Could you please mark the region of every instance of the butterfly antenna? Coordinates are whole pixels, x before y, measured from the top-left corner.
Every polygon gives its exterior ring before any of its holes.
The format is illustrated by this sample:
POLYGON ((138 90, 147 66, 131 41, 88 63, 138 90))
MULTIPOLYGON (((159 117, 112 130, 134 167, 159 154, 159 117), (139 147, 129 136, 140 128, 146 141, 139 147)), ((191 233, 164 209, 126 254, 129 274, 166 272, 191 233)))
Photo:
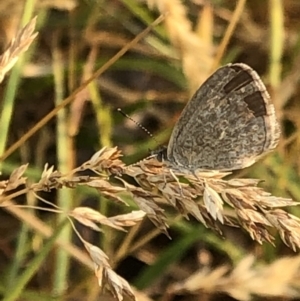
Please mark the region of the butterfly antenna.
POLYGON ((158 142, 150 131, 143 126, 143 125, 132 118, 127 114, 124 112, 119 108, 116 110, 121 113, 123 116, 127 118, 133 122, 140 128, 145 132, 158 143, 158 142))

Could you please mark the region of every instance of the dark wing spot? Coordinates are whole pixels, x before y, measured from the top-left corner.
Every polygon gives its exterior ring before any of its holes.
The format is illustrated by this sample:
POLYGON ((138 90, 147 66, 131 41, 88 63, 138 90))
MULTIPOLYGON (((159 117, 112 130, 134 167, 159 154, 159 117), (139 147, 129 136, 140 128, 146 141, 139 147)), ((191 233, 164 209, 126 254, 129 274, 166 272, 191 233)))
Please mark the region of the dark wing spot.
POLYGON ((228 82, 223 88, 225 92, 229 94, 230 92, 239 90, 239 89, 253 81, 253 78, 250 73, 244 70, 242 68, 239 73, 237 73, 235 77, 228 82))
POLYGON ((255 117, 263 116, 266 115, 266 106, 265 101, 261 92, 259 91, 257 91, 252 94, 244 98, 243 99, 244 102, 247 103, 248 107, 253 113, 255 117))

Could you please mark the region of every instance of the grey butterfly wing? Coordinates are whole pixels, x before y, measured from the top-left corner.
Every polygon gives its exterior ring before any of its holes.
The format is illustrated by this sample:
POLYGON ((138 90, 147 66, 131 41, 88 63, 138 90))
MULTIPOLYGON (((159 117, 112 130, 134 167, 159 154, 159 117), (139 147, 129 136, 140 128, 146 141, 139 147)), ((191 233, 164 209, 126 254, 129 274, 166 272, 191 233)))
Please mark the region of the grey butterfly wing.
POLYGON ((167 150, 167 159, 176 166, 181 166, 191 170, 201 169, 206 170, 231 170, 243 168, 252 164, 264 153, 275 148, 279 140, 280 132, 275 115, 274 107, 264 85, 255 71, 245 64, 229 64, 220 68, 206 80, 186 106, 181 115, 172 133, 167 150))

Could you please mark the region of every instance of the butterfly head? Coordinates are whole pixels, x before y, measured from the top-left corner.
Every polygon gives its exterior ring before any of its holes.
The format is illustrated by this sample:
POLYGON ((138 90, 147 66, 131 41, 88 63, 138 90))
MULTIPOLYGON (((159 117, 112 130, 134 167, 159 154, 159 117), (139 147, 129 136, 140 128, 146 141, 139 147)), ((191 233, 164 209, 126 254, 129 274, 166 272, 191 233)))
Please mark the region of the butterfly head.
POLYGON ((163 162, 168 160, 167 155, 167 149, 166 147, 162 147, 156 150, 152 151, 151 150, 151 155, 156 157, 159 162, 163 162))

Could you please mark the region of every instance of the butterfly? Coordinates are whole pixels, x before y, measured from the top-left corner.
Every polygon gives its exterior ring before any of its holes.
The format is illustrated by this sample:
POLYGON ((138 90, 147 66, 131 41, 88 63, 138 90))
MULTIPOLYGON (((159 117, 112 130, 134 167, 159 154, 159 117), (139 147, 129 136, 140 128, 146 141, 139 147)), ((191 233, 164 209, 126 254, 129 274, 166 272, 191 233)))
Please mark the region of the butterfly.
POLYGON ((246 64, 236 63, 226 65, 216 70, 199 88, 184 109, 172 132, 167 148, 156 152, 157 157, 168 163, 174 169, 194 172, 198 170, 212 170, 227 171, 245 168, 253 164, 262 156, 277 147, 280 135, 280 128, 276 118, 274 106, 264 84, 256 72, 246 64))

